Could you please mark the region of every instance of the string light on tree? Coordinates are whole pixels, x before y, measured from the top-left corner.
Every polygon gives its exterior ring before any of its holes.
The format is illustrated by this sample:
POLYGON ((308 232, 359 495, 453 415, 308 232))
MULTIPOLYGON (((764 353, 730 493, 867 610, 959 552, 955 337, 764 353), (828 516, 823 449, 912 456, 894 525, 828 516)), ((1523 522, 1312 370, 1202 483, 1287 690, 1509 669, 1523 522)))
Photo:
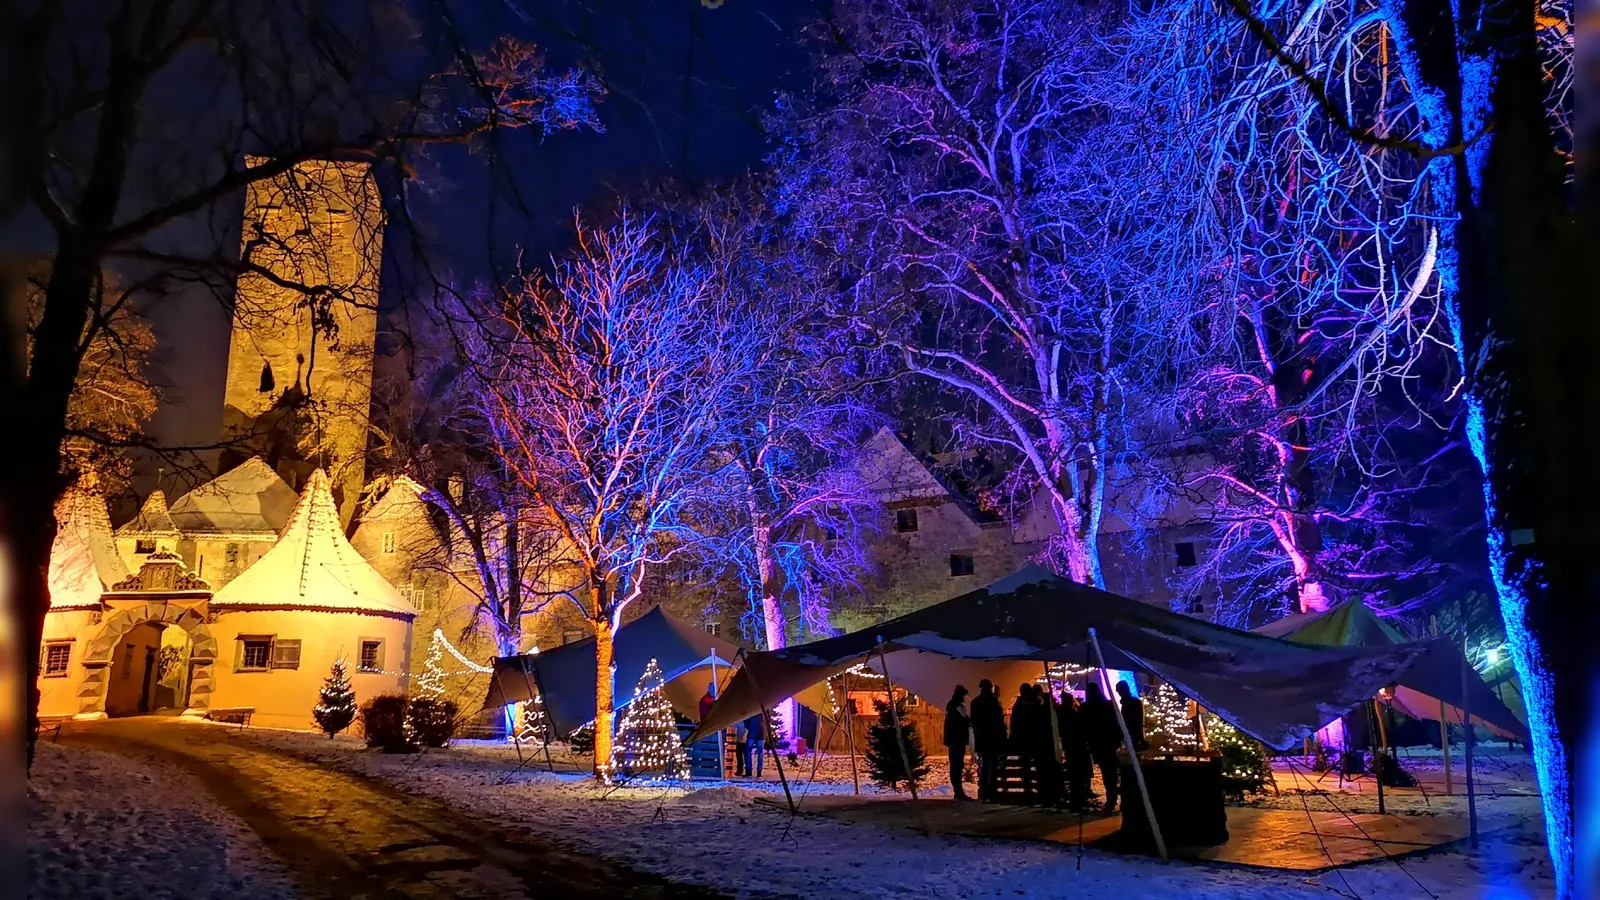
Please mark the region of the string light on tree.
POLYGON ((445 673, 443 667, 444 653, 441 640, 442 634, 436 631, 435 638, 431 643, 429 652, 425 661, 423 672, 417 678, 415 684, 415 697, 437 700, 443 699, 445 693, 444 686, 445 673))
POLYGON ((1151 747, 1160 752, 1175 754, 1193 752, 1199 743, 1194 721, 1189 712, 1189 701, 1170 684, 1163 682, 1146 699, 1145 708, 1147 739, 1151 747))
POLYGON ((1241 798, 1247 793, 1261 793, 1271 776, 1270 766, 1263 746, 1214 714, 1207 714, 1205 719, 1207 734, 1211 747, 1221 755, 1224 791, 1229 795, 1241 798))
POLYGON ((664 695, 664 676, 656 660, 651 658, 636 687, 633 700, 624 713, 606 774, 608 778, 617 775, 632 777, 644 772, 661 772, 671 779, 687 773, 687 763, 672 707, 664 695))

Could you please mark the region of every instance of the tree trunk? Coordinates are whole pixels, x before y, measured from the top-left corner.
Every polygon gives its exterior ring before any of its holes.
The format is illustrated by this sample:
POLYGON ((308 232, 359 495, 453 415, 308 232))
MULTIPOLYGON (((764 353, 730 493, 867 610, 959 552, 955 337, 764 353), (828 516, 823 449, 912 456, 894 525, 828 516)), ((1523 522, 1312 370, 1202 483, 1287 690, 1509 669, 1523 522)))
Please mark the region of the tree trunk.
POLYGON ((608 589, 602 580, 598 586, 591 589, 596 614, 592 620, 596 641, 596 706, 593 757, 594 774, 597 779, 603 779, 608 771, 613 750, 614 704, 614 635, 607 601, 608 589))
POLYGON ((70 235, 62 235, 46 292, 44 311, 34 335, 21 428, 17 432, 18 472, 7 480, 5 522, 18 572, 16 604, 25 625, 28 692, 28 755, 30 766, 37 734, 39 694, 36 678, 46 616, 49 610, 48 569, 57 526, 54 509, 67 483, 62 464, 62 449, 70 396, 77 379, 80 360, 78 349, 88 317, 89 299, 98 275, 98 259, 90 249, 70 235))
POLYGON ((1437 149, 1472 142, 1466 151, 1433 158, 1427 170, 1431 199, 1442 222, 1437 266, 1466 384, 1467 439, 1483 475, 1488 559, 1512 658, 1521 680, 1559 897, 1575 895, 1571 737, 1582 733, 1589 652, 1581 643, 1589 632, 1568 615, 1560 602, 1587 602, 1593 595, 1592 562, 1583 558, 1592 512, 1579 486, 1591 483, 1584 432, 1592 427, 1594 304, 1583 302, 1574 281, 1580 243, 1574 215, 1565 209, 1560 164, 1544 112, 1544 89, 1535 46, 1532 4, 1492 0, 1480 8, 1461 6, 1461 22, 1446 0, 1392 0, 1388 8, 1399 59, 1420 98, 1426 144, 1437 149))

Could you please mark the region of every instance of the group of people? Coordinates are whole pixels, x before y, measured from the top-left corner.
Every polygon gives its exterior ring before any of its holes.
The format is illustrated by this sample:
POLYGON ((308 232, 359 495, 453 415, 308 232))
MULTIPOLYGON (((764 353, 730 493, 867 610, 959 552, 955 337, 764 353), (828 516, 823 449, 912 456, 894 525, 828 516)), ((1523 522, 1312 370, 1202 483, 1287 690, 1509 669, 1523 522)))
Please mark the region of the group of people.
POLYGON ((949 754, 951 784, 957 800, 971 800, 964 788, 967 750, 970 746, 978 761, 978 800, 991 803, 996 797, 996 784, 1005 756, 1019 757, 1026 788, 1042 805, 1082 810, 1092 801, 1091 783, 1094 769, 1099 768, 1105 792, 1103 811, 1109 815, 1115 811, 1119 792, 1118 748, 1124 743, 1124 725, 1134 752, 1144 749, 1143 705, 1123 681, 1116 685, 1121 710, 1106 697, 1098 684, 1089 684, 1081 705, 1073 694, 1063 691, 1057 700, 1039 684, 1024 683, 1011 710, 1009 726, 1001 702, 992 682, 985 678, 967 710, 968 688, 959 684, 946 708, 944 742, 949 754))

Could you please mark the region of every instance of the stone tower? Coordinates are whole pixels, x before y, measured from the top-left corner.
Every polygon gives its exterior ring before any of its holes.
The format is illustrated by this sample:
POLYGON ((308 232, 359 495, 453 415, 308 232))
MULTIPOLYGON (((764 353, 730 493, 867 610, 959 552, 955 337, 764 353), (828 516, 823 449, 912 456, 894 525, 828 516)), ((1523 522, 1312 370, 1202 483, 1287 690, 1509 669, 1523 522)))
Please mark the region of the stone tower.
POLYGON ((222 454, 224 469, 259 454, 297 491, 318 466, 328 470, 343 521, 349 523, 364 482, 373 371, 383 233, 381 201, 366 162, 321 160, 304 162, 275 179, 255 183, 247 190, 240 258, 270 274, 247 271, 238 278, 224 402, 223 435, 236 443, 222 454))

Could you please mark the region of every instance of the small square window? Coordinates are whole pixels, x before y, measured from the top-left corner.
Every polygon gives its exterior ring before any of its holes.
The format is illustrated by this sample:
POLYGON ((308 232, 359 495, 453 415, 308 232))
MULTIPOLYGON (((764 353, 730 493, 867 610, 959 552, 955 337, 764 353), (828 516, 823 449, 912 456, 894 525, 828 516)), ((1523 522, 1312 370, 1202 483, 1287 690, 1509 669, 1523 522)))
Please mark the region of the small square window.
POLYGON ((301 642, 298 638, 294 640, 276 640, 272 642, 271 669, 298 669, 300 661, 301 642))
POLYGON ((1175 543, 1176 559, 1176 566, 1181 567, 1192 567, 1197 565, 1196 545, 1192 542, 1185 541, 1175 543))
POLYGON ((913 508, 895 510, 895 531, 902 533, 917 532, 919 528, 918 511, 913 508))
POLYGON ((136 539, 135 544, 135 553, 141 555, 153 554, 157 549, 156 541, 152 539, 136 539))
POLYGON ((258 637, 256 638, 241 638, 239 671, 267 671, 270 667, 272 656, 272 648, 273 640, 269 637, 258 637))
POLYGON ((48 643, 45 648, 43 673, 45 677, 63 677, 67 674, 70 661, 72 645, 70 641, 48 643))
POLYGON ((395 534, 391 531, 389 532, 384 532, 382 536, 382 553, 387 555, 395 552, 395 534))
POLYGON ((971 554, 953 553, 949 559, 951 577, 970 576, 974 574, 974 559, 971 554))
POLYGON ((240 546, 236 543, 230 543, 226 545, 225 554, 225 564, 229 567, 238 567, 240 556, 240 546))
POLYGON ((383 642, 379 640, 363 640, 360 645, 359 667, 362 672, 381 672, 383 665, 383 642))

